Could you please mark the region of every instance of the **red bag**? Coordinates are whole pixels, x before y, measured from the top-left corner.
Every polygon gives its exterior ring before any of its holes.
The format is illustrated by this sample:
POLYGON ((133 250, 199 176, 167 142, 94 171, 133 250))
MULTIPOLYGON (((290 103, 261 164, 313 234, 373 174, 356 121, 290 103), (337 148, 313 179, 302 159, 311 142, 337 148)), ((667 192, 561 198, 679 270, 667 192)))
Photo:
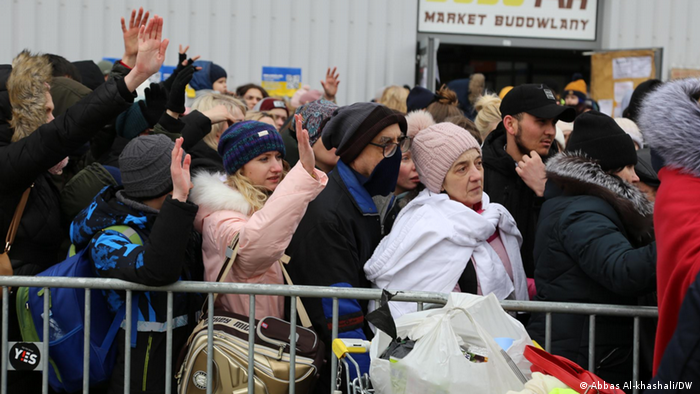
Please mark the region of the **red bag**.
POLYGON ((581 367, 572 361, 560 356, 553 355, 536 347, 528 345, 524 352, 524 356, 532 363, 531 372, 539 372, 548 375, 554 376, 575 391, 582 394, 591 394, 595 393, 606 394, 625 394, 618 386, 606 382, 593 373, 581 367))

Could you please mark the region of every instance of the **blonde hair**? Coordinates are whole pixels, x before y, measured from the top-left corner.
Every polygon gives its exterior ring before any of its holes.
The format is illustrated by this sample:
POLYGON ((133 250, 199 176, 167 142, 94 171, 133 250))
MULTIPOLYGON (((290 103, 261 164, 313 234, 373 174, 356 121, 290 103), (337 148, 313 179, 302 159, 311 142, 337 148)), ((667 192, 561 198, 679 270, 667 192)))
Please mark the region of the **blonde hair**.
POLYGON ((382 104, 391 109, 401 112, 402 114, 406 114, 407 110, 406 102, 409 92, 408 90, 400 86, 393 85, 388 87, 384 90, 382 95, 378 102, 380 104, 382 104))
MULTIPOLYGON (((251 206, 251 211, 247 213, 250 215, 263 207, 272 192, 262 187, 254 185, 251 180, 242 173, 243 168, 240 168, 233 174, 228 175, 225 183, 229 186, 237 190, 251 206)), ((290 169, 289 164, 283 160, 283 170, 280 178, 280 182, 282 181, 290 169)))
POLYGON ((260 120, 266 117, 272 118, 272 117, 269 113, 265 112, 257 111, 251 111, 253 110, 249 111, 245 114, 245 120, 249 120, 262 121, 260 120))
POLYGON ((474 122, 483 140, 492 130, 490 125, 495 122, 500 122, 501 120, 500 105, 502 100, 497 95, 487 95, 480 97, 475 104, 475 110, 478 112, 474 122))
POLYGON ((436 123, 440 123, 445 122, 445 119, 452 116, 463 115, 462 110, 458 106, 459 103, 455 92, 443 84, 441 88, 435 93, 439 96, 438 100, 430 104, 426 109, 432 116, 436 123))
MULTIPOLYGON (((197 98, 192 105, 192 109, 202 112, 207 111, 219 105, 224 105, 230 113, 236 109, 240 110, 245 117, 247 109, 247 107, 244 102, 236 98, 230 96, 217 93, 209 93, 197 98)), ((202 139, 211 149, 218 150, 218 137, 224 130, 227 127, 225 122, 221 122, 213 125, 212 124, 211 131, 202 139)))

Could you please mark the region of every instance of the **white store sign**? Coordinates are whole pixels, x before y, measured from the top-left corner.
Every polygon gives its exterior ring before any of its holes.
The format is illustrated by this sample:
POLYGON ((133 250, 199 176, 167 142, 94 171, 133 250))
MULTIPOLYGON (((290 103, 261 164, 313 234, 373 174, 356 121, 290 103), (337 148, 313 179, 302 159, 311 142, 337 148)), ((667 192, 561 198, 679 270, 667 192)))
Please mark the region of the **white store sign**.
POLYGON ((595 41, 596 37, 597 0, 419 0, 419 16, 418 31, 422 33, 439 33, 496 36, 595 41))

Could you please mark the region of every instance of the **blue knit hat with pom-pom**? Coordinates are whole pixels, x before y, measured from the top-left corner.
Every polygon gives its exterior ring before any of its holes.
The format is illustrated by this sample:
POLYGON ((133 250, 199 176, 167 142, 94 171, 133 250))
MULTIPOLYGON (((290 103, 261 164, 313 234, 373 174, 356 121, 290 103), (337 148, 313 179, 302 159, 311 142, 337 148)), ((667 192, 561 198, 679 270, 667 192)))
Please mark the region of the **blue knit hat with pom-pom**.
POLYGON ((242 121, 234 124, 225 131, 220 138, 218 146, 218 153, 222 158, 225 170, 229 175, 233 174, 247 163, 256 157, 264 153, 272 151, 279 151, 284 158, 286 153, 283 139, 274 126, 264 123, 256 121, 242 121))

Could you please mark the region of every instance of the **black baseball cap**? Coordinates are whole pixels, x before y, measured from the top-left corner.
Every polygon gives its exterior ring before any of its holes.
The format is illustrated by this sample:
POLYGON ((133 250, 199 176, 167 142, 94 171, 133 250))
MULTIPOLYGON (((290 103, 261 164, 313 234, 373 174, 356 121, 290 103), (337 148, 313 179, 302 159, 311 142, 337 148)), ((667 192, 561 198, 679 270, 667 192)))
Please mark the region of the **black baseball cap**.
POLYGON ((548 119, 555 118, 567 122, 572 122, 576 116, 575 109, 571 107, 558 105, 556 99, 554 92, 544 84, 524 84, 516 87, 506 94, 501 103, 500 110, 502 118, 508 115, 512 116, 524 112, 539 118, 548 119))

